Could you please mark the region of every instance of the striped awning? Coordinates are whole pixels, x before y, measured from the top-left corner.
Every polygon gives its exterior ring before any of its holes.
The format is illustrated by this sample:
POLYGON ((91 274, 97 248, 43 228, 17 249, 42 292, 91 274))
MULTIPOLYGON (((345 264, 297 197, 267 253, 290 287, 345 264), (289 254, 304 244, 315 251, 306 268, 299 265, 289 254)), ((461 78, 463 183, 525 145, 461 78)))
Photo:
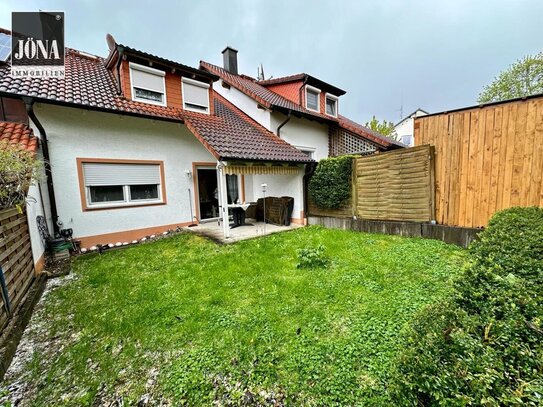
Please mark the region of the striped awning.
POLYGON ((299 173, 302 169, 302 167, 296 166, 259 166, 227 165, 225 168, 225 173, 230 175, 237 174, 256 174, 279 175, 294 175, 299 173))

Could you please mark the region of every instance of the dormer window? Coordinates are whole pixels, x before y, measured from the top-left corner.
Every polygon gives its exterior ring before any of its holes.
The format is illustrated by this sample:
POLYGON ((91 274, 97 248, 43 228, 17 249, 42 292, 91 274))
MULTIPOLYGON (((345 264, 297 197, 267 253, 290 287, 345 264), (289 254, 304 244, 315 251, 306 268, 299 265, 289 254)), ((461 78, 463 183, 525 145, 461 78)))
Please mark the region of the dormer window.
POLYGON ((187 78, 182 78, 182 89, 183 107, 185 110, 209 114, 209 84, 187 78))
POLYGON ((338 97, 335 96, 330 94, 326 94, 326 101, 325 106, 326 110, 326 114, 335 117, 337 117, 338 113, 338 97))
POLYGON ((321 91, 318 89, 308 85, 307 84, 305 88, 306 94, 306 108, 313 111, 320 112, 320 105, 319 100, 321 91))
POLYGON ((132 95, 132 100, 140 102, 148 103, 157 105, 166 106, 165 79, 165 72, 152 68, 134 63, 130 63, 130 75, 132 95))

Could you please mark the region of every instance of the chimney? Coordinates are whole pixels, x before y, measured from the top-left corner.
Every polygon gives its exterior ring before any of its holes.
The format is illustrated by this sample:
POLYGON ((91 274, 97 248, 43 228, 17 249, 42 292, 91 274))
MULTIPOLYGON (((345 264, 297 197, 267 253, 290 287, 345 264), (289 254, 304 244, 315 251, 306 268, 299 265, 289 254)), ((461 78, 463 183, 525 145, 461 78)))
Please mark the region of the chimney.
POLYGON ((228 46, 222 51, 223 57, 223 66, 225 70, 233 74, 238 75, 237 56, 237 50, 228 46))

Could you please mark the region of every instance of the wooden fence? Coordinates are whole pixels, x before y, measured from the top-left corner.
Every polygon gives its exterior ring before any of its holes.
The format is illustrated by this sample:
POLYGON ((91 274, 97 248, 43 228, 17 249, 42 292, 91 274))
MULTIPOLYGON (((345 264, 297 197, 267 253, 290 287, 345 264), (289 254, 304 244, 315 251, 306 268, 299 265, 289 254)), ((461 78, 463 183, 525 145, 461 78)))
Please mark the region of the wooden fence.
POLYGON ((433 148, 427 145, 413 148, 409 148, 368 156, 355 158, 353 165, 353 190, 351 199, 341 208, 330 210, 323 209, 316 206, 309 195, 308 204, 308 211, 310 216, 320 216, 342 218, 350 218, 354 215, 362 219, 429 222, 434 219, 434 193, 433 148))
POLYGON ((0 210, 0 266, 2 267, 5 285, 7 292, 7 299, 0 286, 0 330, 3 329, 10 319, 10 315, 14 313, 22 303, 35 278, 34 265, 32 254, 30 238, 26 216, 26 214, 20 214, 16 209, 0 210))
POLYGON ((357 158, 355 164, 355 174, 356 180, 354 184, 355 208, 356 215, 363 219, 410 221, 430 221, 434 219, 433 160, 433 148, 427 145, 418 147, 402 149, 374 155, 357 158))
POLYGON ((473 108, 447 113, 420 117, 415 119, 415 145, 430 144, 435 147, 436 205, 436 219, 438 223, 454 226, 473 227, 484 227, 494 212, 513 206, 543 206, 543 189, 542 184, 543 162, 543 96, 482 107, 473 108))

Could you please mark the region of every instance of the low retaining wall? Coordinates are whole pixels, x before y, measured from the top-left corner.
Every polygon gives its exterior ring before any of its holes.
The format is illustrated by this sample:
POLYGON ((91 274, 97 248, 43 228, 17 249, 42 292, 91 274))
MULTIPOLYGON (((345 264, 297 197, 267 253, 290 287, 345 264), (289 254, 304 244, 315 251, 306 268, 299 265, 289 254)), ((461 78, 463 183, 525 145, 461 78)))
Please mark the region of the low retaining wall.
POLYGON ((477 234, 483 229, 456 227, 419 222, 383 221, 327 217, 308 216, 308 225, 320 225, 325 227, 364 232, 397 235, 409 237, 419 237, 440 240, 444 242, 467 248, 472 241, 476 239, 477 234))

